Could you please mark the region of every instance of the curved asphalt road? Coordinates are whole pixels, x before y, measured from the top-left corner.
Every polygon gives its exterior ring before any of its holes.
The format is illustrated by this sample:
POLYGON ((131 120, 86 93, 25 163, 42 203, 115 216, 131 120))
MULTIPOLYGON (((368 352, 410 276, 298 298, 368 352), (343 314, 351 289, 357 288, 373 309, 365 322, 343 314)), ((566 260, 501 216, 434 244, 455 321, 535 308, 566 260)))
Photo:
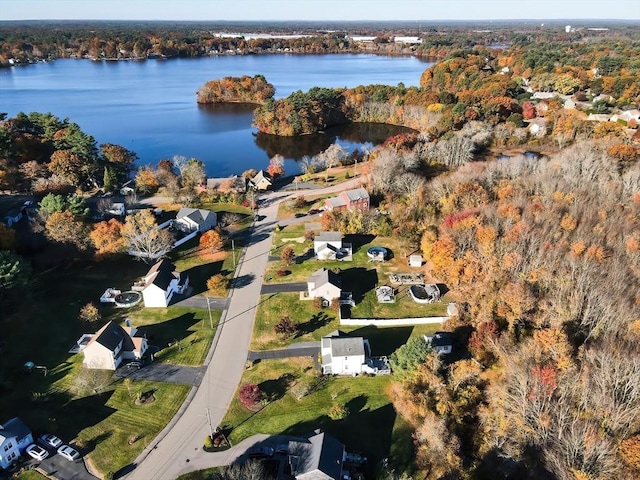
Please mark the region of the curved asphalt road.
MULTIPOLYGON (((276 222, 278 203, 293 194, 273 191, 263 196, 266 200, 258 213, 265 217, 254 225, 251 237, 235 272, 235 277, 254 278, 250 283, 241 282, 239 286, 231 290, 227 309, 223 313, 209 357, 211 361, 205 365, 206 371, 199 388, 193 390, 183 407, 170 424, 142 453, 133 464, 134 469, 125 477, 130 480, 173 480, 182 474, 211 466, 216 463, 202 448, 204 438, 210 433, 207 417, 207 407, 213 429, 220 424, 234 395, 244 369, 253 328, 254 319, 262 285, 262 277, 267 264, 272 241, 271 235, 276 222)), ((314 194, 336 192, 352 188, 363 183, 359 177, 325 189, 314 190, 314 194)), ((235 459, 230 455, 224 457, 227 463, 235 459)))

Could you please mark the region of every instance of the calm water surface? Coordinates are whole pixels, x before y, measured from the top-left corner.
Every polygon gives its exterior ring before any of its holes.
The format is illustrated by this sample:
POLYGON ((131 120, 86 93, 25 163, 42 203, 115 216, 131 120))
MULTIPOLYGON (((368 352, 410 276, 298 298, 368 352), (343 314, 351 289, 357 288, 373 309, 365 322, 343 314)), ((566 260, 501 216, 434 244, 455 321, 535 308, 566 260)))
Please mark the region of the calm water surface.
POLYGON ((0 69, 0 111, 12 116, 20 112, 50 112, 61 118, 67 117, 100 143, 116 143, 138 153, 140 164, 156 163, 161 159, 180 155, 197 158, 206 163, 209 176, 227 176, 251 168, 265 168, 273 154, 280 153, 288 159, 285 168, 288 174, 299 171, 294 161, 305 155, 314 155, 335 141, 350 150, 362 144, 376 144, 401 129, 384 126, 353 126, 302 139, 282 139, 257 134, 251 126, 253 106, 245 105, 197 106, 195 99, 197 90, 207 81, 223 77, 261 74, 276 87, 276 98, 282 98, 297 90, 305 91, 314 86, 329 87, 353 87, 364 84, 377 84, 418 86, 421 73, 432 64, 412 57, 386 57, 367 55, 264 55, 260 56, 227 56, 210 58, 107 62, 67 59, 10 69, 0 69))

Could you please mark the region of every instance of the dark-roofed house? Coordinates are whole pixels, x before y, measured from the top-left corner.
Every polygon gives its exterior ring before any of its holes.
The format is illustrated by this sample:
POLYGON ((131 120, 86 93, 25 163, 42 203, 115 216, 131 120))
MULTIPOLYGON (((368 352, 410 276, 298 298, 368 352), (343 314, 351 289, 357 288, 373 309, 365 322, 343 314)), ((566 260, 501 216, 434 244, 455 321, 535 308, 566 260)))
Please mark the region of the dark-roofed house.
POLYGON ((252 187, 258 190, 264 191, 268 189, 272 186, 273 182, 269 174, 268 174, 261 169, 249 182, 252 187))
POLYGON ((140 360, 148 348, 146 337, 139 335, 137 329, 131 326, 127 326, 123 327, 112 321, 110 321, 95 333, 83 351, 84 357, 83 363, 87 368, 98 369, 115 370, 125 360, 140 360))
POLYGON ((337 197, 330 197, 325 200, 325 206, 327 210, 352 210, 356 209, 366 213, 370 207, 370 197, 368 193, 364 188, 360 187, 361 188, 341 192, 337 197))
POLYGON ((188 233, 195 232, 205 232, 215 227, 217 223, 217 215, 215 212, 203 209, 198 209, 183 207, 177 213, 174 225, 181 230, 188 233))
POLYGON ((162 259, 152 266, 148 273, 142 278, 141 282, 137 283, 131 288, 142 292, 143 299, 145 307, 153 307, 164 308, 168 306, 172 298, 175 293, 182 294, 188 289, 189 277, 177 271, 175 265, 166 259, 162 259))
POLYGON ((291 440, 288 445, 289 459, 291 466, 291 471, 296 480, 343 480, 342 471, 343 463, 346 457, 345 447, 337 439, 319 429, 305 439, 301 439, 298 441, 291 440))
POLYGON ((308 294, 309 298, 321 298, 330 302, 334 299, 341 297, 341 283, 339 275, 325 268, 317 269, 307 280, 308 290, 308 294))
POLYGON ((314 252, 317 259, 322 260, 352 260, 352 244, 343 244, 342 240, 343 236, 340 232, 328 231, 322 231, 317 234, 314 239, 314 252))
POLYGON ((368 370, 366 362, 366 358, 370 356, 370 348, 368 340, 361 337, 352 337, 339 330, 337 330, 322 338, 321 343, 322 368, 323 374, 349 375, 358 374, 368 370))
POLYGON ((425 341, 434 349, 436 353, 441 354, 447 354, 452 353, 453 339, 450 333, 444 332, 437 332, 433 335, 424 335, 425 341))
POLYGON ((0 425, 0 469, 6 469, 23 453, 26 447, 34 441, 33 436, 31 431, 17 416, 0 425))

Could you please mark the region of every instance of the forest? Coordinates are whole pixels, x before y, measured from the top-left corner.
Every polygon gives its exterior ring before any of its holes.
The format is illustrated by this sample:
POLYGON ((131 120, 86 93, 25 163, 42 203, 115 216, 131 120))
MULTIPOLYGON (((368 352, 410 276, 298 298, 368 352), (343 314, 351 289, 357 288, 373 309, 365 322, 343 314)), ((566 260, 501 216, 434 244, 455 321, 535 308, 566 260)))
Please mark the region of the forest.
POLYGON ((272 98, 275 92, 273 85, 267 82, 264 76, 258 75, 251 77, 245 75, 241 77, 225 77, 219 80, 213 80, 206 83, 197 91, 197 103, 202 104, 214 103, 237 102, 261 104, 272 98))

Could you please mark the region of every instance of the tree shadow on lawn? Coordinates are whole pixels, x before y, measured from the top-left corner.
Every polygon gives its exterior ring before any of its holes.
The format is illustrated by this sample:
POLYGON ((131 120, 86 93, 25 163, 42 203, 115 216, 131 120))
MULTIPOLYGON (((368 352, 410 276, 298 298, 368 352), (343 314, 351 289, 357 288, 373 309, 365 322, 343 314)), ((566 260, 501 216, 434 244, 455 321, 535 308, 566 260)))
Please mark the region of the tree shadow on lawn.
POLYGON ((186 313, 164 322, 139 327, 140 331, 146 335, 150 344, 157 346, 162 350, 172 343, 181 341, 192 333, 190 329, 201 320, 196 319, 194 313, 186 313))
POLYGON ((289 373, 284 373, 279 378, 267 380, 260 383, 259 387, 264 394, 270 403, 283 397, 295 379, 293 375, 289 373))
POLYGON ((413 326, 395 327, 389 327, 381 328, 369 325, 349 332, 349 336, 360 336, 369 340, 371 348, 371 354, 374 356, 389 356, 398 348, 406 343, 413 330, 413 326))
POLYGON ((298 331, 295 336, 296 338, 313 332, 326 325, 332 320, 324 311, 316 313, 306 322, 298 324, 298 331))
POLYGON ((209 278, 214 275, 222 272, 223 260, 220 260, 193 267, 182 273, 189 276, 189 285, 193 290, 192 295, 196 295, 207 291, 206 283, 209 278))
POLYGON ((55 414, 59 419, 60 431, 66 438, 74 438, 83 430, 101 422, 117 411, 116 409, 106 406, 115 390, 111 390, 99 394, 71 400, 55 410, 55 414))
POLYGON ((378 283, 378 275, 376 269, 367 270, 365 267, 347 268, 341 272, 341 281, 343 291, 351 292, 354 300, 356 304, 360 303, 363 299, 366 293, 374 289, 378 283))
MULTIPOLYGON (((388 456, 391 448, 393 427, 396 417, 395 409, 390 403, 374 410, 362 409, 355 411, 351 411, 351 401, 346 404, 350 407, 350 414, 343 420, 333 421, 326 414, 311 420, 297 423, 284 430, 282 434, 295 436, 308 435, 317 429, 321 429, 335 437, 339 441, 344 444, 347 451, 353 453, 358 453, 368 457, 369 461, 369 466, 373 466, 383 458, 388 456)), ((353 400, 355 409, 363 400, 366 404, 366 398, 363 394, 353 400)))

